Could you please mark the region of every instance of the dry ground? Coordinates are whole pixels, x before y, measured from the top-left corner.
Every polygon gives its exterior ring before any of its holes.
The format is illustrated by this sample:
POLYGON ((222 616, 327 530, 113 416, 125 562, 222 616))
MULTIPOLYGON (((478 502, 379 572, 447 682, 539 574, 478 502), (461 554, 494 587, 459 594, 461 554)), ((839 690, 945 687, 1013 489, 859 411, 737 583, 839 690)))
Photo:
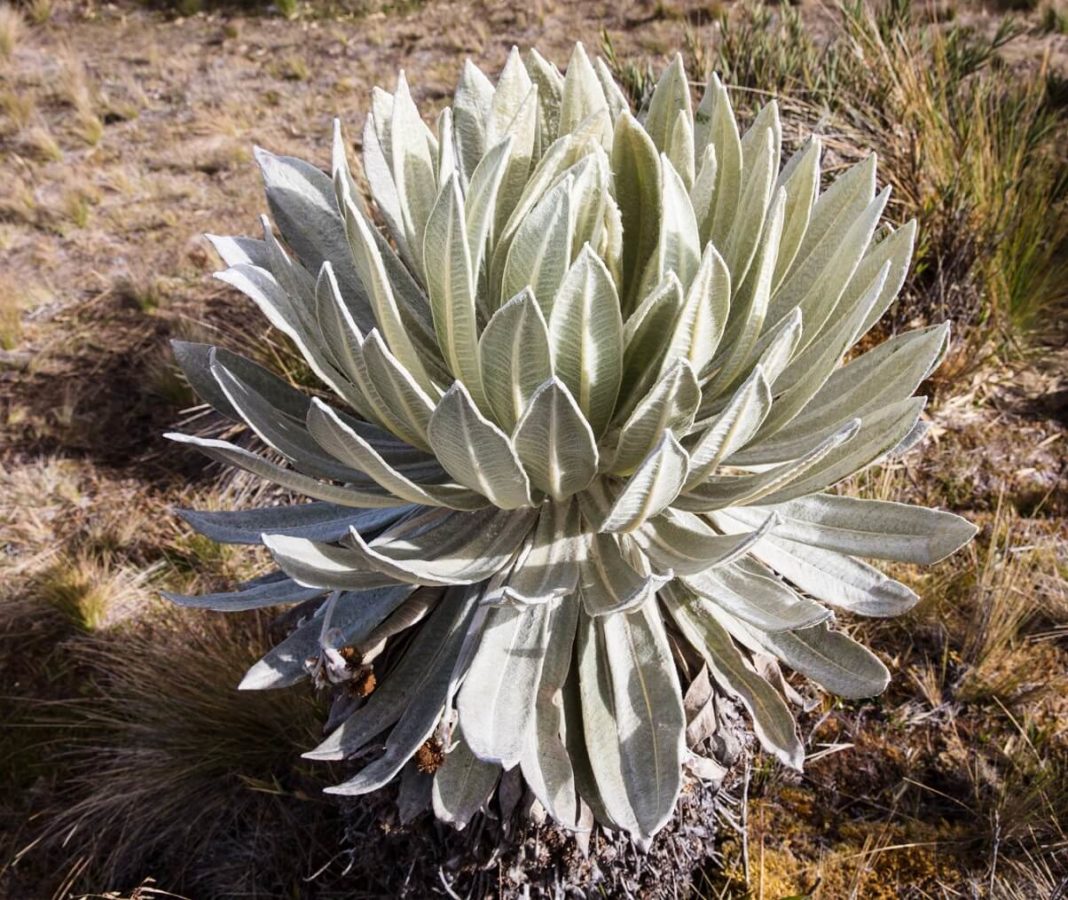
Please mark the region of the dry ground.
MULTIPOLYGON (((293 22, 265 8, 230 6, 182 18, 163 8, 40 0, 0 15, 0 649, 5 726, 0 742, 0 894, 28 899, 130 889, 145 877, 191 896, 326 896, 327 887, 371 892, 368 879, 345 889, 343 824, 316 795, 323 773, 292 766, 320 715, 310 697, 234 698, 231 686, 267 635, 264 623, 165 614, 155 598, 158 588, 196 589, 246 576, 263 562, 254 553, 226 553, 190 536, 169 514, 170 505, 232 505, 253 489, 160 440, 193 401, 168 359, 169 337, 208 337, 287 366, 292 358, 243 300, 208 278, 216 263, 201 233, 251 233, 263 208, 250 148, 255 144, 326 165, 331 119, 339 115, 356 141, 369 90, 403 66, 426 113, 444 101, 466 55, 494 71, 512 44, 534 45, 562 64, 574 39, 599 48, 604 30, 622 62, 658 65, 674 49, 713 46, 719 3, 390 3, 328 14, 306 7, 293 22), (81 816, 101 827, 110 854, 93 841, 81 816), (203 812, 182 828, 179 802, 203 812), (238 737, 265 745, 251 753, 238 737)), ((1065 311, 1046 306, 1038 335, 986 340, 975 326, 931 384, 933 432, 924 450, 849 487, 879 496, 906 496, 966 513, 984 528, 972 550, 928 572, 901 571, 927 598, 906 620, 862 628, 896 676, 887 695, 865 704, 820 703, 803 721, 811 756, 804 777, 791 777, 759 756, 745 778, 749 801, 744 839, 724 831, 715 863, 699 852, 663 884, 702 896, 1037 897, 1064 890, 1068 871, 1068 467, 1065 354, 1053 349, 1065 311)), ((1064 78, 1068 46, 1057 7, 1031 11, 1025 34, 1002 50, 1005 78, 1064 78)), ((485 894, 511 893, 522 880, 513 852, 465 884, 485 894)), ((996 30, 1000 13, 966 6, 956 12, 985 34, 996 30)), ((806 8, 805 18, 824 39, 836 28, 831 11, 806 8)), ((417 845, 455 853, 455 846, 431 829, 417 845)), ((404 831, 382 856, 404 868, 404 831)), ((437 892, 452 876, 404 889, 437 892)), ((931 276, 919 273, 913 295, 924 298, 931 276)))

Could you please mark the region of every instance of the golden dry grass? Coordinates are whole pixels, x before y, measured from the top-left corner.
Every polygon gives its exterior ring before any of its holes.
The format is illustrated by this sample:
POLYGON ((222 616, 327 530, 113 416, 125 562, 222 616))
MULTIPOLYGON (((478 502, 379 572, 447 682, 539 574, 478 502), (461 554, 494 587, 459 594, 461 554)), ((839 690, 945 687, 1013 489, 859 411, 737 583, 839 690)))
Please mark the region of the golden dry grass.
POLYGON ((23 22, 20 11, 7 2, 0 4, 0 59, 7 60, 14 54, 22 29, 23 22))

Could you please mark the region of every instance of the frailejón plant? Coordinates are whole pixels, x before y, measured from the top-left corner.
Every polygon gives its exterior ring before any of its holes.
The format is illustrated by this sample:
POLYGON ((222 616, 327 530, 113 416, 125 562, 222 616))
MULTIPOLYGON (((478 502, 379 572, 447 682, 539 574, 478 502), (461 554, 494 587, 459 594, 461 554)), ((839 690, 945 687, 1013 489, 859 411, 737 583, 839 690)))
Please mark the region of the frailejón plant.
POLYGON ((332 732, 308 757, 365 762, 335 793, 362 794, 386 784, 408 766, 434 770, 432 802, 438 816, 462 824, 489 797, 502 770, 516 768, 553 818, 574 828, 589 814, 645 844, 671 816, 689 753, 677 653, 702 660, 714 684, 747 708, 761 744, 788 766, 800 767, 805 754, 774 669, 776 659, 837 695, 859 699, 884 690, 889 672, 873 654, 834 627, 834 609, 867 616, 894 616, 915 604, 915 594, 857 557, 931 564, 962 546, 975 529, 953 514, 826 493, 829 486, 917 441, 924 400, 911 396, 947 346, 945 325, 899 335, 842 363, 892 302, 907 272, 915 227, 877 230, 889 191, 875 192, 875 157, 854 165, 821 191, 820 142, 814 136, 780 169, 781 122, 774 102, 740 135, 727 93, 714 76, 695 111, 680 58, 665 70, 646 109, 635 116, 605 67, 577 46, 563 75, 540 55, 512 53, 496 84, 467 62, 451 105, 427 128, 401 74, 393 95, 377 89, 363 135, 363 167, 373 203, 366 203, 351 173, 340 128, 335 131, 331 177, 301 160, 258 152, 275 227, 264 222, 264 238, 212 238, 228 268, 217 277, 247 294, 294 343, 332 397, 308 396, 246 359, 202 344, 177 344, 176 354, 198 393, 221 413, 246 423, 271 453, 219 440, 171 436, 314 501, 254 510, 183 514, 195 528, 220 541, 266 545, 280 569, 233 593, 175 600, 222 611, 300 603, 295 630, 249 671, 242 688, 281 687, 309 675, 321 684, 351 682, 334 709, 332 732))

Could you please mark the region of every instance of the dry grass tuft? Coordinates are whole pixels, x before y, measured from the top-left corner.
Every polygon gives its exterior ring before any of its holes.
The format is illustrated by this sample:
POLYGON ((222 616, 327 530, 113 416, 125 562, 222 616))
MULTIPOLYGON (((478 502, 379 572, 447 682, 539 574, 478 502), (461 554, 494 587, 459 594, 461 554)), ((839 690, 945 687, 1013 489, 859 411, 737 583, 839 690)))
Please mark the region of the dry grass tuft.
POLYGON ((19 39, 23 22, 21 14, 18 9, 8 3, 0 3, 0 59, 9 60, 13 55, 19 39))
POLYGON ((168 872, 167 888, 202 896, 228 896, 265 890, 294 890, 316 869, 309 858, 321 850, 319 830, 331 806, 317 794, 321 783, 293 765, 301 750, 318 734, 321 713, 308 690, 249 696, 234 688, 265 642, 261 619, 174 615, 155 619, 128 633, 77 640, 69 646, 87 673, 94 702, 71 701, 59 709, 70 736, 58 750, 66 770, 66 786, 46 830, 45 843, 62 842, 70 862, 65 890, 92 885, 122 886, 139 883, 146 872, 168 872))
POLYGON ((62 160, 63 152, 58 142, 45 125, 37 124, 26 130, 22 136, 22 142, 33 156, 45 162, 56 162, 62 160))
POLYGON ((0 349, 8 351, 13 350, 17 347, 22 336, 22 313, 20 293, 9 283, 5 283, 0 286, 0 349))
POLYGON ((74 554, 64 553, 29 584, 27 592, 30 597, 40 603, 58 610, 80 631, 93 632, 111 627, 149 607, 154 600, 146 586, 153 573, 149 570, 137 572, 117 566, 111 555, 79 552, 74 554))
POLYGON ((28 126, 32 120, 36 111, 36 105, 34 95, 29 91, 17 90, 13 88, 6 88, 0 91, 0 111, 16 130, 20 130, 28 126))
POLYGON ((25 9, 28 17, 33 24, 39 26, 45 25, 51 20, 54 10, 53 0, 28 0, 25 5, 25 9))

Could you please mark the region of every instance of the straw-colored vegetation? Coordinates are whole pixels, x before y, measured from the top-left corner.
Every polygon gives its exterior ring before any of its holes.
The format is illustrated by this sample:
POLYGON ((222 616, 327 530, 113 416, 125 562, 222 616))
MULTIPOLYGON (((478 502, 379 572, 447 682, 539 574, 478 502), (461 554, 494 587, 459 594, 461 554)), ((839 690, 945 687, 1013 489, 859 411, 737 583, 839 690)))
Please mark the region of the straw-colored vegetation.
MULTIPOLYGON (((1047 897, 1062 889, 1068 865, 1068 522, 1064 345, 1068 62, 1060 4, 1003 14, 960 2, 851 8, 624 2, 595 21, 583 3, 487 4, 477 12, 450 0, 324 9, 320 5, 233 7, 177 18, 173 9, 41 1, 0 8, 0 540, 0 894, 14 897, 293 896, 425 895, 447 883, 462 897, 516 893, 525 863, 508 850, 483 873, 457 872, 425 822, 402 828, 392 818, 340 811, 319 796, 332 774, 297 759, 318 733, 324 711, 302 690, 253 697, 230 690, 267 641, 268 618, 174 615, 155 599, 160 588, 194 594, 256 576, 263 559, 194 537, 168 511, 175 505, 228 509, 263 501, 246 482, 164 449, 158 434, 178 423, 215 436, 227 426, 198 410, 164 350, 169 336, 235 348, 304 385, 315 381, 280 336, 263 330, 244 302, 207 279, 216 264, 199 233, 248 233, 262 209, 250 145, 329 163, 321 154, 334 113, 353 120, 371 88, 404 64, 429 114, 469 54, 494 71, 509 43, 536 44, 561 65, 575 38, 595 49, 607 33, 620 75, 638 97, 669 52, 684 46, 692 79, 719 70, 742 111, 778 94, 788 138, 820 130, 836 164, 852 162, 860 145, 880 151, 880 177, 894 185, 893 220, 918 217, 922 243, 895 322, 958 320, 952 353, 924 389, 933 395, 926 451, 862 476, 843 490, 954 509, 982 526, 972 550, 930 570, 892 567, 925 600, 900 621, 847 623, 892 669, 891 689, 876 701, 843 704, 820 696, 800 721, 809 759, 800 777, 757 755, 730 790, 748 795, 744 832, 720 834, 720 862, 697 872, 656 870, 665 891, 690 885, 704 897, 1047 897), (382 859, 378 894, 343 872, 382 859), (411 846, 440 859, 412 861, 411 846)), ((551 834, 537 845, 570 859, 551 834)))

